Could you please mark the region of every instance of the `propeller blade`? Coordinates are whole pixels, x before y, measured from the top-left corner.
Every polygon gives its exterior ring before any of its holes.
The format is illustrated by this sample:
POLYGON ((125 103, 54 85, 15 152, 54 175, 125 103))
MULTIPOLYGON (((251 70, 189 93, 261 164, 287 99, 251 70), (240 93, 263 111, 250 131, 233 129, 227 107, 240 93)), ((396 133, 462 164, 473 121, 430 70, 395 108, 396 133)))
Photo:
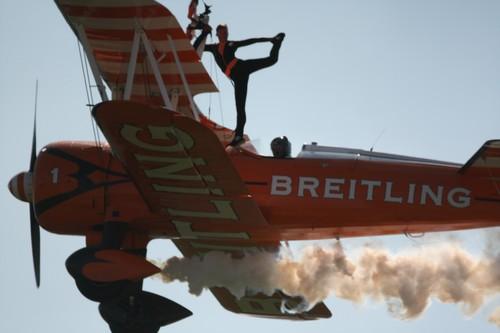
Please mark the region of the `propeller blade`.
POLYGON ((36 216, 35 215, 34 208, 32 203, 30 203, 30 218, 31 234, 32 252, 35 275, 37 289, 40 285, 40 228, 37 222, 36 216))
MULTIPOLYGON (((40 285, 40 228, 35 214, 34 207, 34 201, 33 198, 30 204, 30 221, 32 253, 35 275, 37 289, 40 285)), ((36 152, 37 154, 36 145, 36 117, 37 109, 38 87, 38 79, 36 82, 35 99, 34 118, 33 133, 31 155, 29 170, 33 177, 34 166, 36 161, 36 152)))

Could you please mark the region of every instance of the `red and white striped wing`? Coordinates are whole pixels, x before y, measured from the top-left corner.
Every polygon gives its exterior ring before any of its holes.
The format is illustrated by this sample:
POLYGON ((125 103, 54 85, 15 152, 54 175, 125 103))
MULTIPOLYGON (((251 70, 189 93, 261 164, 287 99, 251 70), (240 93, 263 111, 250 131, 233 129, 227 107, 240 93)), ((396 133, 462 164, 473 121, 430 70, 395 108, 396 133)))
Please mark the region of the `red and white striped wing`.
MULTIPOLYGON (((150 0, 56 0, 56 3, 73 30, 77 31, 77 25, 83 27, 89 43, 89 48, 96 60, 100 71, 104 79, 112 91, 112 98, 119 100, 123 99, 135 27, 142 28, 150 41, 159 64, 161 74, 168 91, 176 89, 179 93, 178 111, 191 116, 190 106, 168 39, 168 35, 172 38, 192 95, 205 92, 216 92, 216 88, 187 37, 174 16, 169 10, 157 2, 150 0)), ((141 48, 139 52, 132 91, 131 100, 157 106, 164 106, 163 101, 151 67, 146 58, 145 50, 141 48)))

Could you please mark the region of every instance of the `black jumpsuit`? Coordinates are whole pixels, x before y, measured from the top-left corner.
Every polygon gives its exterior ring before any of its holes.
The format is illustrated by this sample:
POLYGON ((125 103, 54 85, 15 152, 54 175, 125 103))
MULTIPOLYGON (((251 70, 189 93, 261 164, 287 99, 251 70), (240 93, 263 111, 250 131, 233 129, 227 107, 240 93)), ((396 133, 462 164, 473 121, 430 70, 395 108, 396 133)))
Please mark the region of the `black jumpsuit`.
MULTIPOLYGON (((277 40, 273 40, 273 46, 268 57, 258 59, 242 60, 235 57, 235 53, 238 48, 256 43, 270 41, 270 38, 255 38, 239 41, 227 41, 223 47, 218 44, 210 44, 206 45, 204 51, 211 52, 214 56, 216 62, 222 71, 231 78, 234 84, 237 115, 237 123, 235 131, 235 136, 243 137, 245 122, 246 124, 246 114, 245 107, 247 94, 249 75, 256 71, 274 65, 278 60, 279 50, 281 46, 282 39, 277 40), (232 65, 232 69, 227 67, 232 65)), ((206 35, 203 33, 197 40, 194 45, 197 46, 206 35)))

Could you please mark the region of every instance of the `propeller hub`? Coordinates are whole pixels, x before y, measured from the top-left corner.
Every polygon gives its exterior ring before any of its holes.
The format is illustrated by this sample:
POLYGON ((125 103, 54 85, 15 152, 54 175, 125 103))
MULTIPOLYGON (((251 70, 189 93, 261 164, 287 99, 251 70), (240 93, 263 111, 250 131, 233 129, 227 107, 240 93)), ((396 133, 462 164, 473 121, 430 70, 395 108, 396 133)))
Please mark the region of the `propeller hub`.
POLYGON ((32 177, 32 172, 21 172, 15 176, 11 179, 8 185, 9 189, 13 196, 22 201, 27 202, 33 202, 32 177))

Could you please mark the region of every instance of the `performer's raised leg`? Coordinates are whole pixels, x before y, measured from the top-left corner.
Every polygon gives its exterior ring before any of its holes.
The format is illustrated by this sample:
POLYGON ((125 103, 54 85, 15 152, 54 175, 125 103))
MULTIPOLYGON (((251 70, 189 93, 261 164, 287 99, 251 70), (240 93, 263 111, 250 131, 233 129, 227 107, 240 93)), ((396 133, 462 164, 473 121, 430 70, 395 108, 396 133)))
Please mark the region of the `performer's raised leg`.
POLYGON ((250 74, 261 69, 269 67, 275 64, 278 60, 280 48, 284 38, 286 34, 282 33, 277 34, 272 40, 273 45, 271 49, 269 57, 257 59, 244 60, 244 64, 246 69, 250 74))

